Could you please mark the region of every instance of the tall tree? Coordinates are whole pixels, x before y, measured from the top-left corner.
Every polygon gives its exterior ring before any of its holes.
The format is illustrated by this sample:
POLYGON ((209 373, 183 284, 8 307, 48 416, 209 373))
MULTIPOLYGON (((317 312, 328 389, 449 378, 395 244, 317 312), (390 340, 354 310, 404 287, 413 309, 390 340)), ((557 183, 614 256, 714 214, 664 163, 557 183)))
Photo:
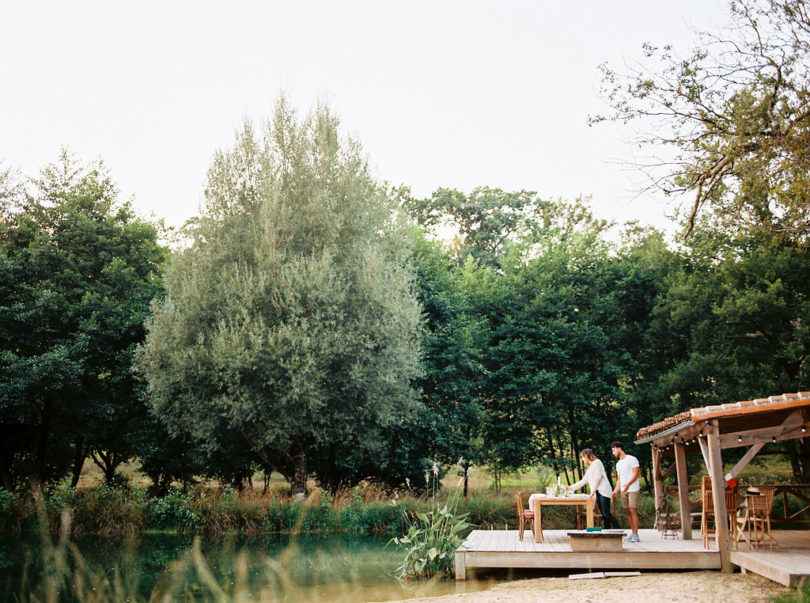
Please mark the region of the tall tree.
POLYGON ((485 431, 492 462, 516 469, 541 460, 551 463, 557 470, 564 470, 585 445, 596 448, 623 428, 619 388, 620 358, 611 342, 609 324, 605 314, 618 311, 609 298, 613 281, 609 277, 609 246, 601 238, 599 225, 586 223, 573 236, 548 236, 533 246, 530 254, 515 253, 505 265, 498 296, 488 301, 484 295, 480 301, 490 303, 492 334, 487 359, 490 374, 486 410, 485 431))
POLYGON ((101 163, 81 166, 65 151, 56 163, 46 167, 39 178, 4 188, 0 225, 0 473, 4 487, 11 488, 29 480, 41 482, 60 477, 72 469, 75 481, 87 454, 96 454, 105 466, 107 478, 112 480, 116 466, 136 453, 130 431, 136 431, 138 422, 146 417, 146 409, 139 399, 131 370, 132 353, 144 336, 143 324, 152 298, 160 292, 159 273, 165 252, 157 242, 157 226, 136 217, 129 204, 118 202, 116 188, 101 163))
MULTIPOLYGON (((670 368, 662 379, 661 390, 673 403, 673 412, 697 406, 725 403, 806 389, 808 385, 807 357, 810 344, 808 290, 810 264, 805 246, 785 238, 775 239, 767 233, 743 233, 733 238, 706 218, 698 221, 688 254, 680 269, 671 273, 667 289, 656 312, 662 332, 677 333, 677 350, 670 368)), ((797 480, 810 478, 810 448, 805 441, 798 440, 779 447, 790 457, 797 480)))
MULTIPOLYGON (((483 416, 483 401, 486 370, 482 356, 485 352, 488 325, 486 318, 473 313, 463 274, 466 268, 458 266, 444 251, 438 242, 428 241, 421 231, 414 233, 415 242, 413 256, 417 278, 419 297, 425 316, 422 344, 424 373, 420 382, 428 419, 422 422, 423 428, 430 431, 431 456, 450 465, 460 459, 464 474, 464 495, 468 490, 467 471, 472 463, 482 461, 480 436, 483 416)), ((467 264, 476 265, 470 258, 467 264)))
POLYGON ((810 221, 810 205, 806 202, 810 191, 810 127, 810 19, 806 0, 731 0, 731 25, 718 32, 702 32, 699 47, 682 57, 672 47, 645 46, 646 63, 626 74, 604 67, 604 94, 615 110, 608 116, 596 116, 593 121, 605 119, 644 124, 639 141, 654 149, 665 149, 663 156, 655 154, 646 166, 654 184, 669 193, 691 192, 694 200, 686 213, 686 234, 693 229, 698 212, 707 205, 713 208, 718 219, 733 229, 766 231, 775 236, 790 232, 806 245, 810 221))
POLYGON ((534 192, 528 191, 509 192, 487 187, 477 187, 468 195, 453 189, 439 188, 429 199, 407 199, 404 205, 407 212, 421 227, 434 231, 448 231, 456 237, 452 252, 461 263, 469 254, 482 265, 497 266, 498 259, 506 253, 508 242, 528 236, 537 236, 545 225, 544 214, 553 204, 539 198, 534 192))
POLYGON ((264 465, 275 468, 288 479, 294 493, 304 493, 313 455, 333 446, 384 461, 387 429, 407 419, 417 407, 412 381, 419 373, 418 331, 421 313, 414 293, 406 239, 393 222, 393 205, 387 190, 372 179, 358 142, 340 138, 338 119, 322 104, 302 121, 282 98, 260 137, 249 122, 241 129, 231 150, 217 153, 208 176, 203 214, 193 233, 193 244, 175 257, 166 274, 166 299, 154 306, 146 342, 139 352, 139 369, 149 382, 149 402, 175 433, 189 432, 196 440, 214 445, 221 433, 234 432, 245 438, 264 465))

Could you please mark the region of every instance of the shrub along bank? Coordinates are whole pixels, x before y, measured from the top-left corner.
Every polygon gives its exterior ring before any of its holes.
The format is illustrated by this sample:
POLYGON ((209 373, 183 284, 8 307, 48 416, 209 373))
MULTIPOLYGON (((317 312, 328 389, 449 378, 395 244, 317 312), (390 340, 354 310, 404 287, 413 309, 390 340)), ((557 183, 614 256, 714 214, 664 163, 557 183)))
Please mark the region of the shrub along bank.
MULTIPOLYGON (((183 491, 174 488, 164 497, 150 497, 141 488, 112 488, 104 484, 84 490, 60 485, 45 490, 37 503, 32 496, 0 491, 0 532, 17 533, 47 525, 50 530, 57 531, 64 520, 63 513, 68 509, 71 531, 78 534, 135 534, 148 530, 206 533, 236 533, 249 534, 291 532, 360 532, 396 535, 405 533, 414 514, 430 512, 437 503, 432 497, 387 497, 378 492, 370 495, 359 488, 334 496, 316 489, 306 499, 253 493, 238 493, 232 489, 183 491)), ((482 491, 458 500, 457 514, 467 514, 468 523, 482 529, 516 529, 515 499, 512 494, 482 491)), ((544 526, 549 529, 570 527, 576 524, 572 509, 559 507, 544 513, 544 526)), ((640 509, 642 525, 652 524, 652 505, 643 501, 640 509)), ((436 497, 442 501, 449 495, 441 491, 436 497)))

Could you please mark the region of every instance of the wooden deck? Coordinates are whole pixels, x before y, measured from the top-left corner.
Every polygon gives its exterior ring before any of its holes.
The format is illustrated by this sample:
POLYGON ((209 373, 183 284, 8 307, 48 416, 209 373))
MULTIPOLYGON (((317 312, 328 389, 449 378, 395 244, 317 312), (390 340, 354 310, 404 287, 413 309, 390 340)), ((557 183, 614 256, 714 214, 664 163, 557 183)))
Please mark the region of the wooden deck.
POLYGON ((456 552, 456 580, 465 580, 467 569, 484 568, 590 569, 720 569, 720 557, 716 551, 709 551, 703 548, 701 538, 688 541, 673 539, 662 539, 658 530, 642 529, 639 533, 640 543, 624 543, 622 553, 599 552, 595 553, 574 553, 569 544, 568 530, 543 530, 544 541, 540 543, 535 543, 530 531, 525 532, 522 543, 518 538, 518 530, 474 530, 456 552))
MULTIPOLYGON (((718 551, 704 549, 698 532, 693 540, 662 539, 658 530, 640 529, 640 543, 624 543, 622 552, 575 553, 571 549, 567 530, 543 530, 544 542, 535 543, 530 531, 526 531, 522 543, 518 538, 518 530, 474 530, 456 552, 456 580, 465 580, 467 570, 479 568, 516 568, 594 570, 691 570, 720 569, 720 557, 718 551)), ((750 571, 789 586, 810 584, 810 531, 774 531, 774 536, 781 546, 778 551, 761 550, 749 551, 746 544, 742 544, 739 551, 731 551, 731 561, 746 571, 750 571)))
POLYGON ((741 543, 739 550, 731 552, 731 562, 741 568, 743 572, 748 571, 761 575, 781 584, 792 587, 810 585, 810 531, 805 530, 797 531, 773 531, 774 538, 779 544, 778 550, 771 551, 766 548, 758 551, 750 550, 747 544, 741 543))

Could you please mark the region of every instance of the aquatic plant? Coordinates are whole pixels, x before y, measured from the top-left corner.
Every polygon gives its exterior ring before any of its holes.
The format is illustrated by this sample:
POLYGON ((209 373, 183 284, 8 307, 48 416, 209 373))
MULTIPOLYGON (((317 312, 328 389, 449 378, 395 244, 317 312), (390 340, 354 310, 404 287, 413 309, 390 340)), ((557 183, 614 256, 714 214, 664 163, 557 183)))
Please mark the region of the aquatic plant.
POLYGON ((455 551, 462 543, 462 532, 473 526, 467 522, 468 513, 457 514, 460 489, 463 479, 459 480, 455 492, 446 503, 439 508, 436 496, 438 488, 439 475, 438 466, 434 463, 432 479, 430 473, 426 474, 426 481, 432 492, 433 507, 430 511, 405 514, 409 519, 406 535, 390 540, 405 554, 402 563, 396 570, 401 578, 429 578, 435 576, 453 577, 454 572, 455 551))

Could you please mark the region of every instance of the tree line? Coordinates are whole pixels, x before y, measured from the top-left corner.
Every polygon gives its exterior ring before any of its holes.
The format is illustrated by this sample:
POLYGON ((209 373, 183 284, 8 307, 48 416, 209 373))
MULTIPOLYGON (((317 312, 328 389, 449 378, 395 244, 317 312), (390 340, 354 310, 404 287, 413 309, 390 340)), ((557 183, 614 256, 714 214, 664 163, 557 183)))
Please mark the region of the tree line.
MULTIPOLYGON (((308 477, 331 491, 369 479, 393 488, 422 487, 432 463, 487 464, 497 475, 539 463, 575 473, 579 449, 589 446, 606 457, 611 440, 631 440, 637 429, 688 408, 807 389, 808 290, 806 158, 797 139, 810 129, 802 70, 807 64, 804 2, 733 3, 737 29, 782 69, 753 73, 751 49, 737 43, 742 69, 722 71, 705 51, 685 61, 666 51, 657 79, 607 71, 616 120, 662 116, 649 102, 670 108, 671 136, 646 142, 678 146, 681 168, 656 180, 697 192, 696 203, 680 219, 687 237, 673 243, 657 230, 633 224, 620 227, 594 218, 586 200, 551 201, 529 191, 439 189, 425 200, 374 179, 359 143, 342 135, 338 118, 322 104, 302 118, 282 97, 266 125, 242 124, 231 148, 217 152, 208 173, 201 214, 185 226, 180 243, 168 247, 161 224, 137 216, 101 163, 82 165, 66 153, 34 179, 0 171, 0 482, 7 491, 78 476, 88 458, 115 484, 121 464, 136 458, 158 492, 205 475, 242 488, 258 470, 281 472, 295 494, 305 492, 308 477), (784 39, 763 47, 763 32, 774 30, 784 39)), ((779 444, 797 479, 810 479, 810 444, 800 440, 779 444)))

